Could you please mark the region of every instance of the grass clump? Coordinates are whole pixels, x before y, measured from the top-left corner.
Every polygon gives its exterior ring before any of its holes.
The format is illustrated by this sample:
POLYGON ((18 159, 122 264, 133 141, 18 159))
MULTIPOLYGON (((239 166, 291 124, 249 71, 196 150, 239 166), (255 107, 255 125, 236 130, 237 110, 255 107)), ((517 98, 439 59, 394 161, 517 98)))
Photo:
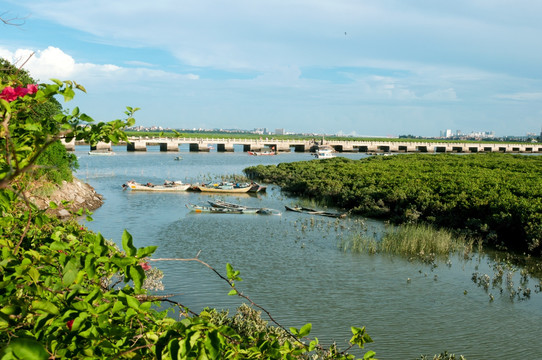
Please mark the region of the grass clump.
POLYGON ((347 239, 342 239, 339 245, 340 250, 356 253, 381 254, 399 255, 417 259, 427 262, 433 262, 438 257, 447 257, 451 254, 468 249, 472 249, 472 242, 467 241, 463 236, 456 236, 450 231, 442 229, 436 229, 430 225, 426 224, 408 224, 398 227, 388 227, 379 241, 365 234, 357 234, 347 239))

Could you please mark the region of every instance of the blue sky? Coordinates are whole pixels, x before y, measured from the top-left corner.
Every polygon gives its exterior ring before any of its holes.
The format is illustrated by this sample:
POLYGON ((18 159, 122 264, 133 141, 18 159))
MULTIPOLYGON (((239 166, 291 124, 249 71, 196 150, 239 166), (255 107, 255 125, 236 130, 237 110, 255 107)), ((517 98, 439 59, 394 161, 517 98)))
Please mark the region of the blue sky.
POLYGON ((164 0, 148 1, 126 0, 0 0, 2 19, 23 18, 21 26, 1 25, 0 56, 21 64, 31 51, 36 53, 25 66, 34 78, 44 82, 51 78, 76 81, 86 87, 88 93, 78 95, 66 108, 78 107, 99 121, 122 118, 125 106, 141 107, 136 117, 138 125, 180 128, 283 128, 287 131, 380 136, 410 134, 422 136, 439 136, 441 130, 450 129, 464 132, 493 131, 499 136, 541 132, 542 120, 542 2, 527 0, 459 0, 455 1, 429 0, 408 1, 402 0, 276 0, 272 1, 164 0))

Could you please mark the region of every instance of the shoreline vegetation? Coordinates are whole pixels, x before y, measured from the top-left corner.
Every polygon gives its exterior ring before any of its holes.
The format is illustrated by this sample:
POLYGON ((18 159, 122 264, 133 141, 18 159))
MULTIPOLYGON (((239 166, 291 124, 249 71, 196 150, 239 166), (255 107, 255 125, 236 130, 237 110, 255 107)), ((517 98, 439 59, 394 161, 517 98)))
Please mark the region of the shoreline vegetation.
MULTIPOLYGON (((297 196, 313 199, 325 205, 340 208, 353 214, 385 220, 392 224, 413 225, 420 227, 418 233, 426 232, 433 227, 438 235, 438 230, 449 231, 471 243, 480 242, 479 246, 503 251, 523 265, 529 266, 533 274, 542 274, 540 263, 542 227, 542 157, 494 153, 490 154, 457 155, 453 154, 414 154, 385 157, 373 157, 354 160, 338 157, 327 160, 316 160, 265 166, 260 165, 247 168, 243 171, 248 177, 262 182, 280 185, 284 191, 297 196)), ((355 241, 351 239, 338 245, 344 249, 371 251, 383 251, 385 246, 361 234, 355 241)), ((404 249, 397 251, 405 254, 410 253, 404 249)), ((416 252, 428 252, 420 248, 416 252)))

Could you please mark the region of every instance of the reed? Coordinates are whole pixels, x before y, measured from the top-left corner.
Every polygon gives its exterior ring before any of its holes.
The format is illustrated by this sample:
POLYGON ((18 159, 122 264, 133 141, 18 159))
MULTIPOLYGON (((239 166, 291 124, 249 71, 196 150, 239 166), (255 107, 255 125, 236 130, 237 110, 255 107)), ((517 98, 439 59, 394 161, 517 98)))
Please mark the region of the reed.
POLYGON ((380 253, 412 257, 431 262, 437 257, 445 257, 472 247, 472 244, 463 237, 454 235, 451 231, 440 229, 436 229, 429 225, 423 224, 410 224, 396 227, 388 227, 379 241, 373 237, 362 233, 358 233, 345 239, 341 239, 339 243, 339 248, 343 251, 349 251, 355 253, 364 253, 373 254, 380 253))
POLYGON ((452 232, 442 229, 436 229, 429 225, 423 224, 409 224, 398 227, 388 229, 384 235, 380 244, 381 251, 385 253, 396 254, 403 254, 412 256, 433 254, 438 255, 448 255, 453 252, 459 251, 464 245, 463 239, 455 236, 452 232))

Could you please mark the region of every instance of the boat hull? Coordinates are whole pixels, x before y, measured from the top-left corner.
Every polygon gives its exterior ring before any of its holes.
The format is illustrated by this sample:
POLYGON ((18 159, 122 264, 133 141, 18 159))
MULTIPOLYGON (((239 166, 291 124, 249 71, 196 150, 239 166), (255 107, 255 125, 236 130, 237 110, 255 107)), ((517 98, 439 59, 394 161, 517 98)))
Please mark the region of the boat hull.
POLYGON ((221 214, 219 213, 225 214, 223 213, 232 214, 257 214, 260 209, 254 208, 227 208, 207 206, 202 206, 191 204, 186 204, 186 207, 192 211, 198 213, 214 213, 221 214))
POLYGON ((196 186, 196 188, 200 191, 204 192, 217 193, 247 193, 251 188, 250 186, 246 187, 238 188, 226 188, 226 189, 215 187, 200 186, 196 186))
POLYGON ((131 182, 126 183, 126 187, 132 191, 156 192, 183 192, 188 190, 192 186, 189 184, 183 184, 161 185, 147 185, 131 182))

